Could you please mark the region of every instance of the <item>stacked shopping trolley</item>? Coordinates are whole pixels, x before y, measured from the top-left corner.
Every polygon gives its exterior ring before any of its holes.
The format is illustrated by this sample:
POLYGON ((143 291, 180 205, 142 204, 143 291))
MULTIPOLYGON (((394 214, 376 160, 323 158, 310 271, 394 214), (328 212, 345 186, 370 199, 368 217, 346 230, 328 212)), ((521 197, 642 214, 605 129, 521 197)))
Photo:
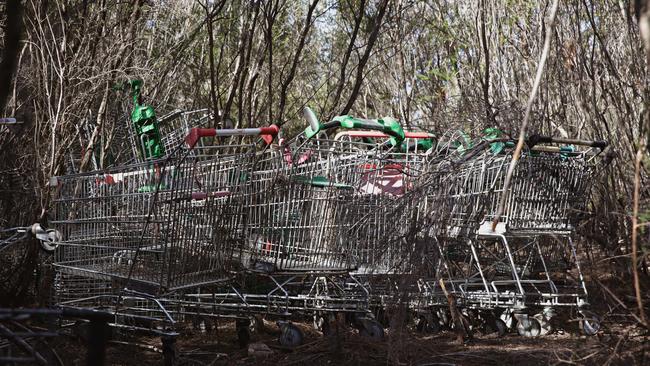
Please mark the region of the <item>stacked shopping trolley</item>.
POLYGON ((50 223, 58 229, 63 239, 59 241, 53 262, 55 303, 61 307, 109 309, 115 315, 114 326, 164 332, 171 331, 179 315, 186 311, 181 296, 191 289, 227 281, 235 269, 233 255, 243 240, 245 222, 248 178, 251 174, 257 149, 264 149, 277 133, 277 126, 239 130, 190 129, 184 141, 173 148, 167 148, 165 156, 138 163, 84 173, 55 177, 51 181, 54 197, 50 223), (263 138, 264 142, 250 141, 250 136, 263 138))
POLYGON ((573 240, 575 225, 583 214, 596 169, 596 157, 607 145, 603 142, 537 137, 530 138, 514 170, 510 184, 506 185, 508 170, 514 151, 514 143, 502 138, 482 139, 462 148, 443 152, 429 161, 433 165, 419 184, 419 192, 410 199, 421 203, 410 205, 422 218, 415 226, 416 238, 432 244, 430 278, 420 278, 418 284, 422 297, 418 298, 421 321, 434 329, 448 319, 439 309, 447 307, 447 295, 452 294, 470 319, 503 333, 510 327, 515 327, 521 335, 534 336, 549 332, 557 310, 564 307, 575 313, 585 333, 593 334, 599 330, 598 318, 587 310, 587 291, 573 240), (500 204, 504 205, 503 215, 496 216, 500 204))
POLYGON ((206 113, 175 112, 161 128, 160 157, 145 153, 149 137, 140 137, 140 162, 89 172, 56 177, 50 180, 54 195, 50 222, 62 235, 53 239, 57 247, 53 263, 55 302, 59 307, 104 309, 114 316, 111 325, 169 335, 178 330, 178 321, 211 317, 235 317, 240 335, 244 339, 249 320, 269 315, 280 320, 281 343, 293 346, 302 342, 302 332, 286 319, 311 318, 324 333, 336 314, 342 313, 365 334, 380 339, 384 331, 371 312, 404 303, 417 314, 420 328, 436 328, 446 322, 449 294, 468 317, 504 332, 511 326, 526 336, 546 333, 557 310, 565 307, 581 313, 583 328, 588 334, 598 331, 597 318, 586 311, 587 293, 572 235, 589 193, 598 153, 605 143, 563 139, 537 138, 528 141, 508 186, 504 183, 514 150, 512 140, 492 135, 473 141, 460 133, 437 139, 425 132, 405 132, 394 119, 365 120, 342 115, 322 124, 308 108, 304 114, 310 126, 293 139, 274 142, 277 126, 252 129, 208 129, 206 113), (505 201, 504 214, 496 216, 498 204, 505 201))

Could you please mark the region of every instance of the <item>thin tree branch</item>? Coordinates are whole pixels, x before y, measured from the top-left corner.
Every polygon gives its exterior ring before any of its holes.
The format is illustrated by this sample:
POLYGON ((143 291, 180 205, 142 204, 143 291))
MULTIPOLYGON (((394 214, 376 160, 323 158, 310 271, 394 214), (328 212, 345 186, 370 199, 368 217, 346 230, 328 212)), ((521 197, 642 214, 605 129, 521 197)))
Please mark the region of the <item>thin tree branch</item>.
POLYGON ((517 145, 507 172, 506 178, 504 184, 503 193, 501 197, 497 211, 492 223, 492 230, 494 231, 500 218, 503 213, 508 195, 506 193, 508 190, 510 183, 524 144, 532 106, 537 94, 549 52, 555 18, 559 3, 559 0, 554 0, 553 4, 551 8, 548 23, 546 28, 546 32, 544 46, 540 59, 531 93, 528 100, 523 121, 521 127, 517 145))

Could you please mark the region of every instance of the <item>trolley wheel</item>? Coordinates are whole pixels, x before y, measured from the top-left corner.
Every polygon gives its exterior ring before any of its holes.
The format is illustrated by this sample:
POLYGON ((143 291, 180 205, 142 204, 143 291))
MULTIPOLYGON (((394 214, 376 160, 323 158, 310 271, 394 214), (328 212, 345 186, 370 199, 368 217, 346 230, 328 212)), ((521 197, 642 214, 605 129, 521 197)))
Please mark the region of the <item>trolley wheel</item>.
POLYGON ((439 321, 435 315, 428 315, 430 316, 424 315, 420 315, 416 320, 416 328, 417 332, 434 334, 440 332, 440 326, 439 321))
POLYGON ((360 335, 364 336, 376 341, 381 341, 384 337, 384 329, 381 324, 377 321, 373 319, 363 319, 359 322, 361 323, 361 327, 359 331, 360 335))
POLYGON ((548 318, 543 314, 540 313, 533 316, 539 322, 540 326, 540 336, 544 336, 553 332, 553 327, 549 318, 548 318))
POLYGON ((58 246, 58 244, 62 239, 61 233, 56 230, 52 229, 48 229, 45 234, 41 238, 39 235, 39 238, 41 249, 48 253, 54 252, 58 246))
POLYGON ((247 347, 250 341, 251 337, 251 329, 250 331, 251 321, 248 319, 236 319, 236 331, 238 343, 239 347, 243 349, 247 347))
POLYGON ((523 315, 518 317, 516 326, 519 335, 526 337, 536 337, 540 335, 541 331, 541 327, 539 322, 536 318, 527 316, 528 315, 523 315))
POLYGON ((494 327, 493 331, 497 334, 498 337, 503 337, 508 332, 508 328, 506 324, 503 320, 497 318, 492 322, 492 326, 494 327))
POLYGON ((596 335, 601 328, 601 322, 598 316, 587 312, 583 312, 583 317, 580 321, 580 329, 585 335, 590 336, 596 335))
POLYGON ((483 334, 489 334, 496 333, 498 337, 504 336, 508 329, 507 325, 492 312, 490 311, 483 311, 478 314, 478 319, 480 322, 480 326, 483 334))
POLYGON ((287 322, 278 322, 278 326, 280 327, 279 343, 283 346, 293 348, 303 344, 304 336, 301 330, 296 326, 291 323, 287 322))
POLYGON ((516 319, 514 317, 512 312, 507 310, 504 310, 498 317, 498 319, 502 320, 506 326, 507 330, 508 329, 514 328, 516 319))

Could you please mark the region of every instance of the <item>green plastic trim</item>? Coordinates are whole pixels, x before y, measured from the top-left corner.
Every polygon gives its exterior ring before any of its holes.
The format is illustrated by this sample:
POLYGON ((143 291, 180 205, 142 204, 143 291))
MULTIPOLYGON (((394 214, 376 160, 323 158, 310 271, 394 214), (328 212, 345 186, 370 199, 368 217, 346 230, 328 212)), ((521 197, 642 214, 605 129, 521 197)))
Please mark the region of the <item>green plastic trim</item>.
POLYGON ((140 98, 143 81, 138 79, 128 81, 131 88, 131 94, 134 104, 134 108, 131 114, 131 122, 133 123, 135 132, 138 137, 138 146, 145 151, 141 151, 142 155, 145 160, 160 158, 165 154, 157 121, 155 111, 150 105, 140 105, 140 98), (147 138, 143 147, 140 142, 145 134, 147 138))
POLYGON ((397 120, 391 117, 384 117, 378 121, 384 126, 384 132, 391 135, 390 141, 393 146, 399 145, 405 139, 405 135, 404 131, 402 127, 397 120))
MULTIPOLYGON (((499 129, 494 127, 489 127, 491 128, 486 128, 483 132, 482 140, 491 140, 500 138, 504 136, 504 132, 499 129)), ((494 142, 490 144, 490 150, 494 155, 498 154, 502 152, 507 145, 503 142, 494 142)))
POLYGON ((314 131, 311 127, 312 126, 308 126, 304 131, 305 135, 308 138, 306 139, 310 139, 314 136, 316 135, 321 131, 319 130, 314 131))
POLYGON ((560 146, 560 155, 562 160, 565 160, 571 157, 572 153, 574 153, 576 150, 575 146, 571 145, 560 146))
POLYGON ((326 177, 322 176, 316 176, 311 178, 307 177, 295 177, 295 181, 306 184, 316 187, 324 188, 329 187, 349 189, 353 188, 349 184, 339 183, 330 182, 326 177))
MULTIPOLYGON (((380 131, 389 135, 391 144, 394 146, 400 145, 405 138, 405 134, 402 127, 398 121, 391 117, 384 117, 380 119, 369 120, 363 119, 359 119, 349 115, 341 115, 333 118, 331 122, 338 122, 338 126, 349 129, 363 129, 380 131)), ((309 107, 305 107, 304 112, 305 118, 309 121, 309 125, 305 128, 304 132, 305 136, 309 139, 317 135, 326 125, 319 121, 314 113, 309 107)))
POLYGON ((464 132, 459 130, 460 131, 458 131, 462 139, 459 139, 452 141, 450 145, 454 148, 455 148, 458 153, 462 154, 467 150, 473 147, 472 141, 471 140, 468 135, 464 132))
POLYGON ((321 131, 324 126, 318 119, 312 109, 308 107, 304 107, 304 113, 306 119, 310 122, 308 126, 304 132, 307 138, 309 139, 316 135, 321 131))
POLYGON ((161 183, 159 188, 157 184, 141 186, 138 190, 137 192, 140 193, 145 193, 156 192, 158 189, 163 190, 167 189, 167 187, 166 185, 161 183))
POLYGON ((346 115, 334 117, 332 121, 339 122, 341 127, 351 129, 363 129, 380 131, 389 135, 390 137, 390 142, 392 146, 398 146, 405 138, 405 134, 402 127, 397 120, 391 117, 384 117, 380 119, 372 120, 365 120, 346 115))

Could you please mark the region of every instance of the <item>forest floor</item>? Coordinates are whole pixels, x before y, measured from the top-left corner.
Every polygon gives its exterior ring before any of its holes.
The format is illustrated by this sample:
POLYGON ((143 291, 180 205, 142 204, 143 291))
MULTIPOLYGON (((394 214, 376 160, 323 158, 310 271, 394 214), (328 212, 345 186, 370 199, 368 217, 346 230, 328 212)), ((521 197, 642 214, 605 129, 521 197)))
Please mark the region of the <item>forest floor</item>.
MULTIPOLYGON (((387 329, 385 340, 377 342, 362 336, 353 328, 344 328, 338 338, 322 336, 306 324, 299 324, 305 334, 305 343, 292 350, 281 347, 277 340, 277 332, 261 332, 252 334, 251 343, 268 345, 267 355, 250 355, 248 347, 241 348, 237 343, 234 323, 221 323, 217 331, 208 333, 197 331, 186 331, 177 339, 178 365, 397 365, 545 365, 549 364, 624 365, 650 365, 650 338, 638 328, 630 323, 624 325, 619 321, 609 323, 605 321, 603 329, 596 336, 588 337, 561 331, 543 337, 527 338, 511 333, 501 337, 491 334, 484 335, 477 333, 472 341, 466 344, 459 344, 454 333, 446 331, 433 335, 426 335, 407 329, 397 334, 387 329)), ((153 365, 162 364, 161 338, 139 337, 128 341, 111 341, 107 350, 107 365, 153 365)), ((77 338, 65 337, 55 347, 65 364, 84 365, 84 346, 77 338)), ((274 328, 271 322, 267 322, 268 328, 274 328)))

